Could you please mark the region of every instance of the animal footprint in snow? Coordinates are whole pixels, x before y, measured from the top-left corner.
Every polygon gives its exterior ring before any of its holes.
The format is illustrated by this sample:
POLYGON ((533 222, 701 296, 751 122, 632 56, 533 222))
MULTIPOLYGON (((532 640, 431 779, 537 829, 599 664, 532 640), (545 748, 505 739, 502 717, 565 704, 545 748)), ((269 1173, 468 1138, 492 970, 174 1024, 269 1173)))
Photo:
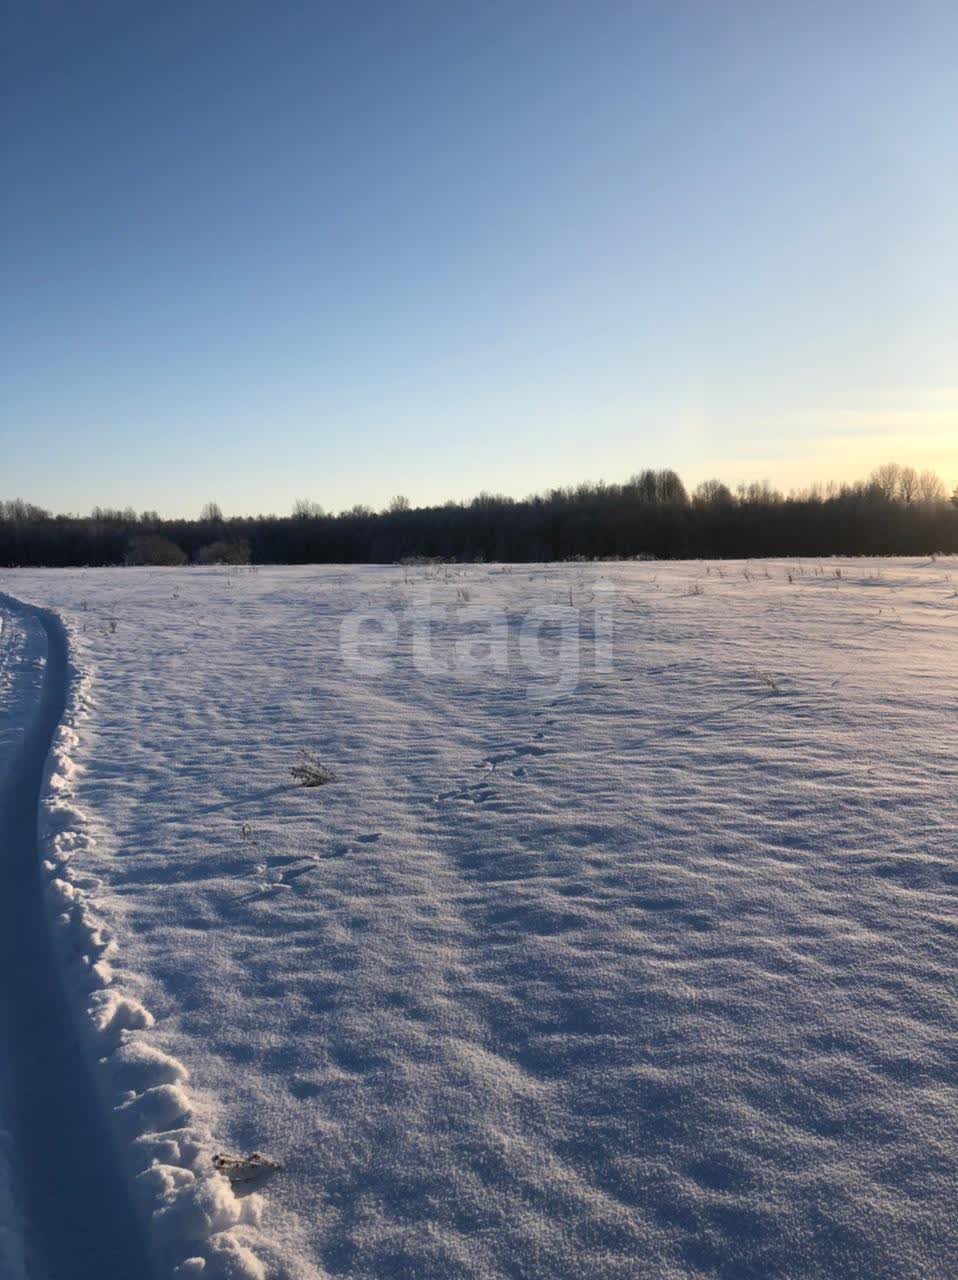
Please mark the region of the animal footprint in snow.
POLYGON ((214 1168, 225 1175, 232 1185, 249 1182, 281 1170, 283 1166, 261 1152, 255 1151, 246 1156, 236 1156, 224 1153, 214 1154, 212 1161, 214 1168))

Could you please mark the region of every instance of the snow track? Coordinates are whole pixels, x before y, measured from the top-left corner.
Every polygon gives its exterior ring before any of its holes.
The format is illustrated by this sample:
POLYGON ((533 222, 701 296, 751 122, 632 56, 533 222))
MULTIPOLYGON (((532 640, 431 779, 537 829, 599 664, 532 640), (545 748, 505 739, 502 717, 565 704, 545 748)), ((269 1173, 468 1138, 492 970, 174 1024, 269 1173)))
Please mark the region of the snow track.
POLYGON ((46 656, 35 698, 19 749, 0 790, 3 842, 0 860, 0 975, 0 1113, 9 1134, 14 1196, 23 1219, 29 1280, 126 1280, 153 1275, 111 1132, 72 1018, 48 924, 37 838, 37 816, 46 760, 67 701, 68 686, 67 647, 62 627, 51 614, 21 612, 7 598, 0 601, 7 612, 3 634, 4 648, 17 636, 38 664, 44 649, 46 656))

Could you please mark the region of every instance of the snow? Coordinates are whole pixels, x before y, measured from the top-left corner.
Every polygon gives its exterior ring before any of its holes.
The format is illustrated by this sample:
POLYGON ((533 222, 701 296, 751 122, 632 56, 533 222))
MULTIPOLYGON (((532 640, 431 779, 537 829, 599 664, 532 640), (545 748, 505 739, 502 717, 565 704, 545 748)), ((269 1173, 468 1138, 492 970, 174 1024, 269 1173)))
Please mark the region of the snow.
POLYGON ((3 837, 0 864, 0 975, 0 1101, 8 1134, 2 1181, 5 1185, 3 1213, 7 1234, 16 1231, 17 1246, 5 1242, 5 1251, 25 1263, 31 1280, 48 1280, 69 1274, 72 1280, 96 1280, 122 1272, 147 1277, 151 1272, 130 1200, 130 1187, 115 1159, 106 1113, 95 1096, 88 1055, 84 1052, 65 992, 62 967, 52 945, 43 883, 50 876, 49 896, 61 920, 83 920, 78 885, 57 875, 57 868, 38 859, 38 810, 42 794, 58 815, 55 840, 61 839, 60 820, 66 813, 62 798, 48 782, 55 773, 57 727, 65 712, 68 682, 65 635, 50 615, 13 610, 5 616, 4 634, 20 659, 5 690, 4 708, 13 746, 0 780, 0 829, 3 837))
MULTIPOLYGON (((0 618, 0 779, 6 784, 22 740, 25 713, 24 707, 29 705, 36 693, 38 682, 35 656, 30 654, 25 633, 6 627, 0 618)), ((23 1226, 14 1195, 13 1178, 13 1145, 11 1136, 5 1127, 3 1097, 0 1090, 0 1275, 11 1280, 26 1280, 26 1262, 23 1245, 23 1226)), ((0 1050, 0 1065, 9 1052, 8 1047, 0 1050)))
MULTIPOLYGON (((41 847, 53 933, 101 1093, 162 1276, 313 1278, 390 1279, 842 1276, 944 1278, 958 1269, 956 1067, 958 1056, 956 561, 940 559, 860 562, 159 570, 5 571, 0 589, 63 617, 74 669, 67 712, 46 768, 41 847), (213 1168, 214 1154, 256 1150, 284 1168, 245 1195, 213 1168), (336 775, 324 787, 297 788, 288 773, 306 747, 336 775)), ((22 704, 42 674, 28 648, 21 610, 2 606, 0 681, 27 683, 0 711, 0 771, 18 751, 22 704)), ((8 1217, 0 1164, 0 1249, 8 1217)))
POLYGON ((0 1274, 8 1280, 27 1280, 26 1262, 23 1246, 23 1225, 14 1199, 13 1182, 13 1148, 9 1133, 0 1129, 0 1274))

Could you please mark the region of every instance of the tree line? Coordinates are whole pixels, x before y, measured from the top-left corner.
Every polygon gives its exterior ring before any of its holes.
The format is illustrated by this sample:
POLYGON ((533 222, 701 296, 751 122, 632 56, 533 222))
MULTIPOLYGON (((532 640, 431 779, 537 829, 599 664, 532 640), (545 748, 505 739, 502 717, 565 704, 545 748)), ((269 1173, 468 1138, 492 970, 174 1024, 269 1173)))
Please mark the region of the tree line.
POLYGON ((7 566, 101 566, 125 564, 248 563, 390 563, 410 558, 525 562, 585 558, 731 558, 900 555, 958 552, 958 488, 950 498, 939 476, 888 463, 862 482, 818 487, 785 496, 764 483, 731 488, 719 480, 705 481, 690 494, 674 470, 645 470, 622 484, 586 483, 520 499, 482 492, 470 502, 415 508, 401 495, 380 512, 361 505, 333 515, 311 500, 298 500, 289 516, 228 517, 212 502, 194 519, 166 519, 152 511, 94 509, 88 516, 56 515, 21 500, 0 502, 0 564, 7 566))

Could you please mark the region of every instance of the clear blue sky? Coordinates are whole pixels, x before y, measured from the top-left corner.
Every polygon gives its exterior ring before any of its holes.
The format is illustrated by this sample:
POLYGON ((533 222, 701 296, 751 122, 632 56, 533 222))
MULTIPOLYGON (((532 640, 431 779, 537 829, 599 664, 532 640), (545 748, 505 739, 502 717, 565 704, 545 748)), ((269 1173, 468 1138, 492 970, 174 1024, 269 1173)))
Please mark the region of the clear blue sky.
POLYGON ((674 465, 691 484, 716 473, 731 482, 767 478, 783 487, 861 474, 889 458, 931 467, 958 483, 958 15, 955 0, 668 0, 612 4, 606 0, 302 0, 6 0, 0 66, 2 164, 1 493, 72 511, 101 503, 189 514, 210 498, 229 512, 284 511, 301 495, 335 509, 404 492, 416 503, 471 495, 482 488, 515 494, 589 478, 622 479, 643 466, 674 465))

